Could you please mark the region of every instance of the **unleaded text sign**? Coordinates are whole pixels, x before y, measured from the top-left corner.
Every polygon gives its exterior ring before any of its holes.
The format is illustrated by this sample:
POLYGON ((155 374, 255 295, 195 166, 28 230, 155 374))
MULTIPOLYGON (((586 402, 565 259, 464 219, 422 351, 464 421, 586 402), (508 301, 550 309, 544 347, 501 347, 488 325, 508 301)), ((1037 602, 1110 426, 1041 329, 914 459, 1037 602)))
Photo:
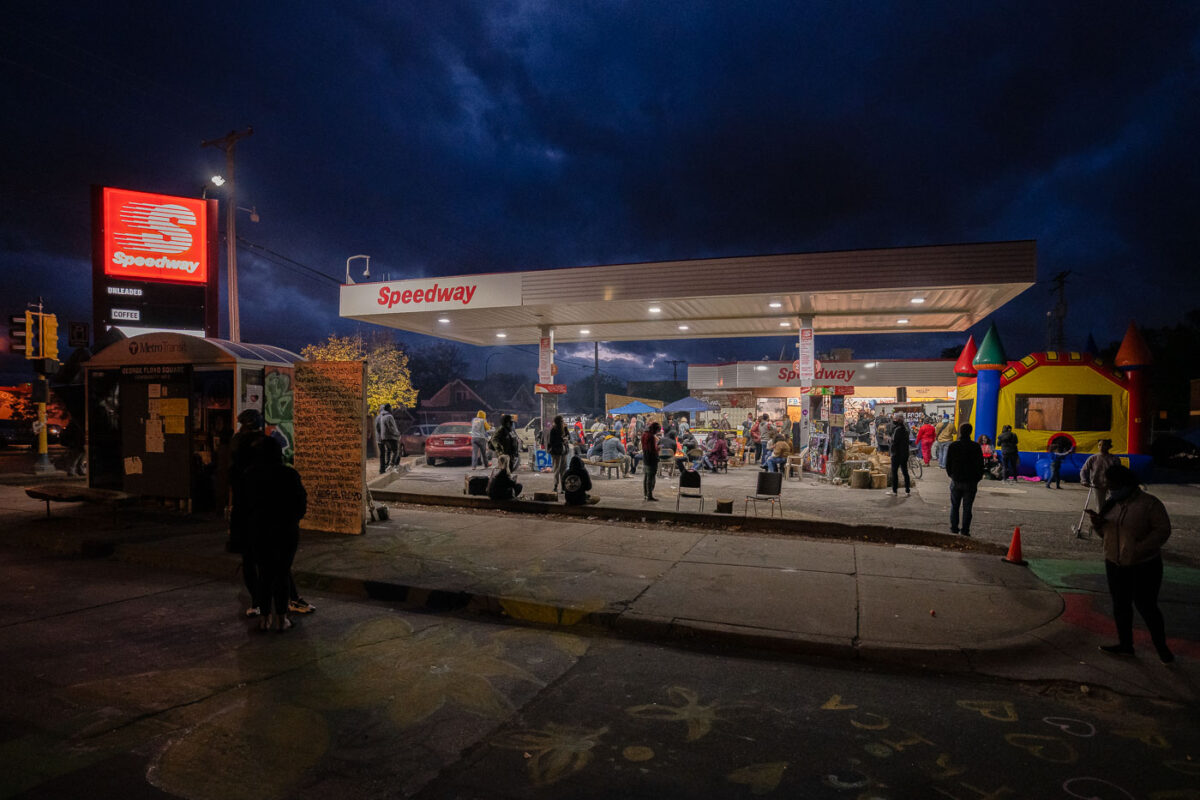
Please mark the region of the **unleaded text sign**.
POLYGON ((300 474, 308 494, 308 511, 301 528, 352 534, 364 534, 368 508, 365 471, 366 461, 366 365, 364 361, 340 361, 336 362, 300 362, 294 365, 294 464, 300 474))

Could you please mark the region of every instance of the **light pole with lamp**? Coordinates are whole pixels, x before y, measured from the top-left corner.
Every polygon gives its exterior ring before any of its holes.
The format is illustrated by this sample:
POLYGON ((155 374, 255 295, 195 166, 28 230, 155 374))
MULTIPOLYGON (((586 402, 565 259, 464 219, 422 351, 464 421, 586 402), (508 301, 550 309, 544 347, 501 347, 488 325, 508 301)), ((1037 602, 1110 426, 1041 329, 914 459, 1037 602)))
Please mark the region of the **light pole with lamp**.
POLYGON ((351 285, 355 284, 350 272, 350 263, 356 259, 365 259, 366 263, 362 277, 369 277, 369 266, 370 256, 361 254, 349 257, 346 261, 345 283, 351 285))
POLYGON ((497 351, 490 354, 485 360, 485 371, 484 380, 486 380, 488 376, 488 369, 490 364, 490 360, 497 355, 501 354, 502 351, 497 351))
POLYGON ((240 342, 240 318, 238 304, 237 269, 236 264, 236 229, 235 216, 237 208, 235 190, 235 148, 238 140, 252 135, 253 128, 249 127, 241 132, 233 131, 218 139, 201 141, 201 147, 216 147, 225 153, 226 161, 226 176, 224 181, 214 181, 218 186, 228 182, 227 196, 226 219, 228 282, 229 338, 232 342, 240 342))

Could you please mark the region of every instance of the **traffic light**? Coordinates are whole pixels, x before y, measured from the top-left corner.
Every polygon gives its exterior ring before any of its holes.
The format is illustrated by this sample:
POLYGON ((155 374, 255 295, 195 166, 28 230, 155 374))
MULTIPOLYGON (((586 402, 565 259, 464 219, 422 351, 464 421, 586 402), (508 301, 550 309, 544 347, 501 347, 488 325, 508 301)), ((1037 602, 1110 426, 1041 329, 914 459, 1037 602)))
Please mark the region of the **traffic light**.
POLYGON ((57 360, 59 351, 58 344, 58 322, 55 314, 41 314, 41 329, 40 333, 41 349, 39 357, 47 359, 57 360))
POLYGON ((32 341, 32 331, 33 325, 32 312, 27 311, 24 315, 11 315, 9 319, 9 330, 10 352, 24 354, 29 354, 29 345, 32 341))

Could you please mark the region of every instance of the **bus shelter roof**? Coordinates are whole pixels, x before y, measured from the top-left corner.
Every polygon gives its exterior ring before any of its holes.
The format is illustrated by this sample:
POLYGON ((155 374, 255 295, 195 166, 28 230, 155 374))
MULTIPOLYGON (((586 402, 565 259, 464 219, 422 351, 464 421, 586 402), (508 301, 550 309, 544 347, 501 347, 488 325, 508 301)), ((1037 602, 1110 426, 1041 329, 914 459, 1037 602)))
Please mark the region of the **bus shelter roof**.
POLYGON ((543 326, 552 327, 557 342, 794 336, 799 319, 811 317, 816 334, 863 334, 964 331, 1036 283, 1036 241, 1012 241, 642 263, 425 278, 342 285, 339 310, 342 317, 481 346, 537 343, 543 326))

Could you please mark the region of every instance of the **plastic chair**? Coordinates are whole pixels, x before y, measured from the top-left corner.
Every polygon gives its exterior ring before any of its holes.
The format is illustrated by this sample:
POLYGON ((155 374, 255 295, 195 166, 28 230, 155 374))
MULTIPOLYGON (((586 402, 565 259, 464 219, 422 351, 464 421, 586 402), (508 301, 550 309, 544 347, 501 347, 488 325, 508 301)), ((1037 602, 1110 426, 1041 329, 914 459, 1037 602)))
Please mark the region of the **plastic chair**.
POLYGON ((681 470, 679 478, 679 487, 677 491, 677 511, 679 510, 680 502, 683 497, 694 498, 700 500, 699 510, 703 514, 704 506, 704 499, 701 488, 701 473, 693 470, 681 470))
POLYGON ((757 501, 771 502, 771 516, 773 516, 776 503, 778 503, 781 515, 783 517, 783 508, 781 498, 782 481, 784 476, 782 472, 758 472, 756 494, 746 496, 744 515, 748 515, 748 506, 751 501, 755 503, 757 517, 757 501))

